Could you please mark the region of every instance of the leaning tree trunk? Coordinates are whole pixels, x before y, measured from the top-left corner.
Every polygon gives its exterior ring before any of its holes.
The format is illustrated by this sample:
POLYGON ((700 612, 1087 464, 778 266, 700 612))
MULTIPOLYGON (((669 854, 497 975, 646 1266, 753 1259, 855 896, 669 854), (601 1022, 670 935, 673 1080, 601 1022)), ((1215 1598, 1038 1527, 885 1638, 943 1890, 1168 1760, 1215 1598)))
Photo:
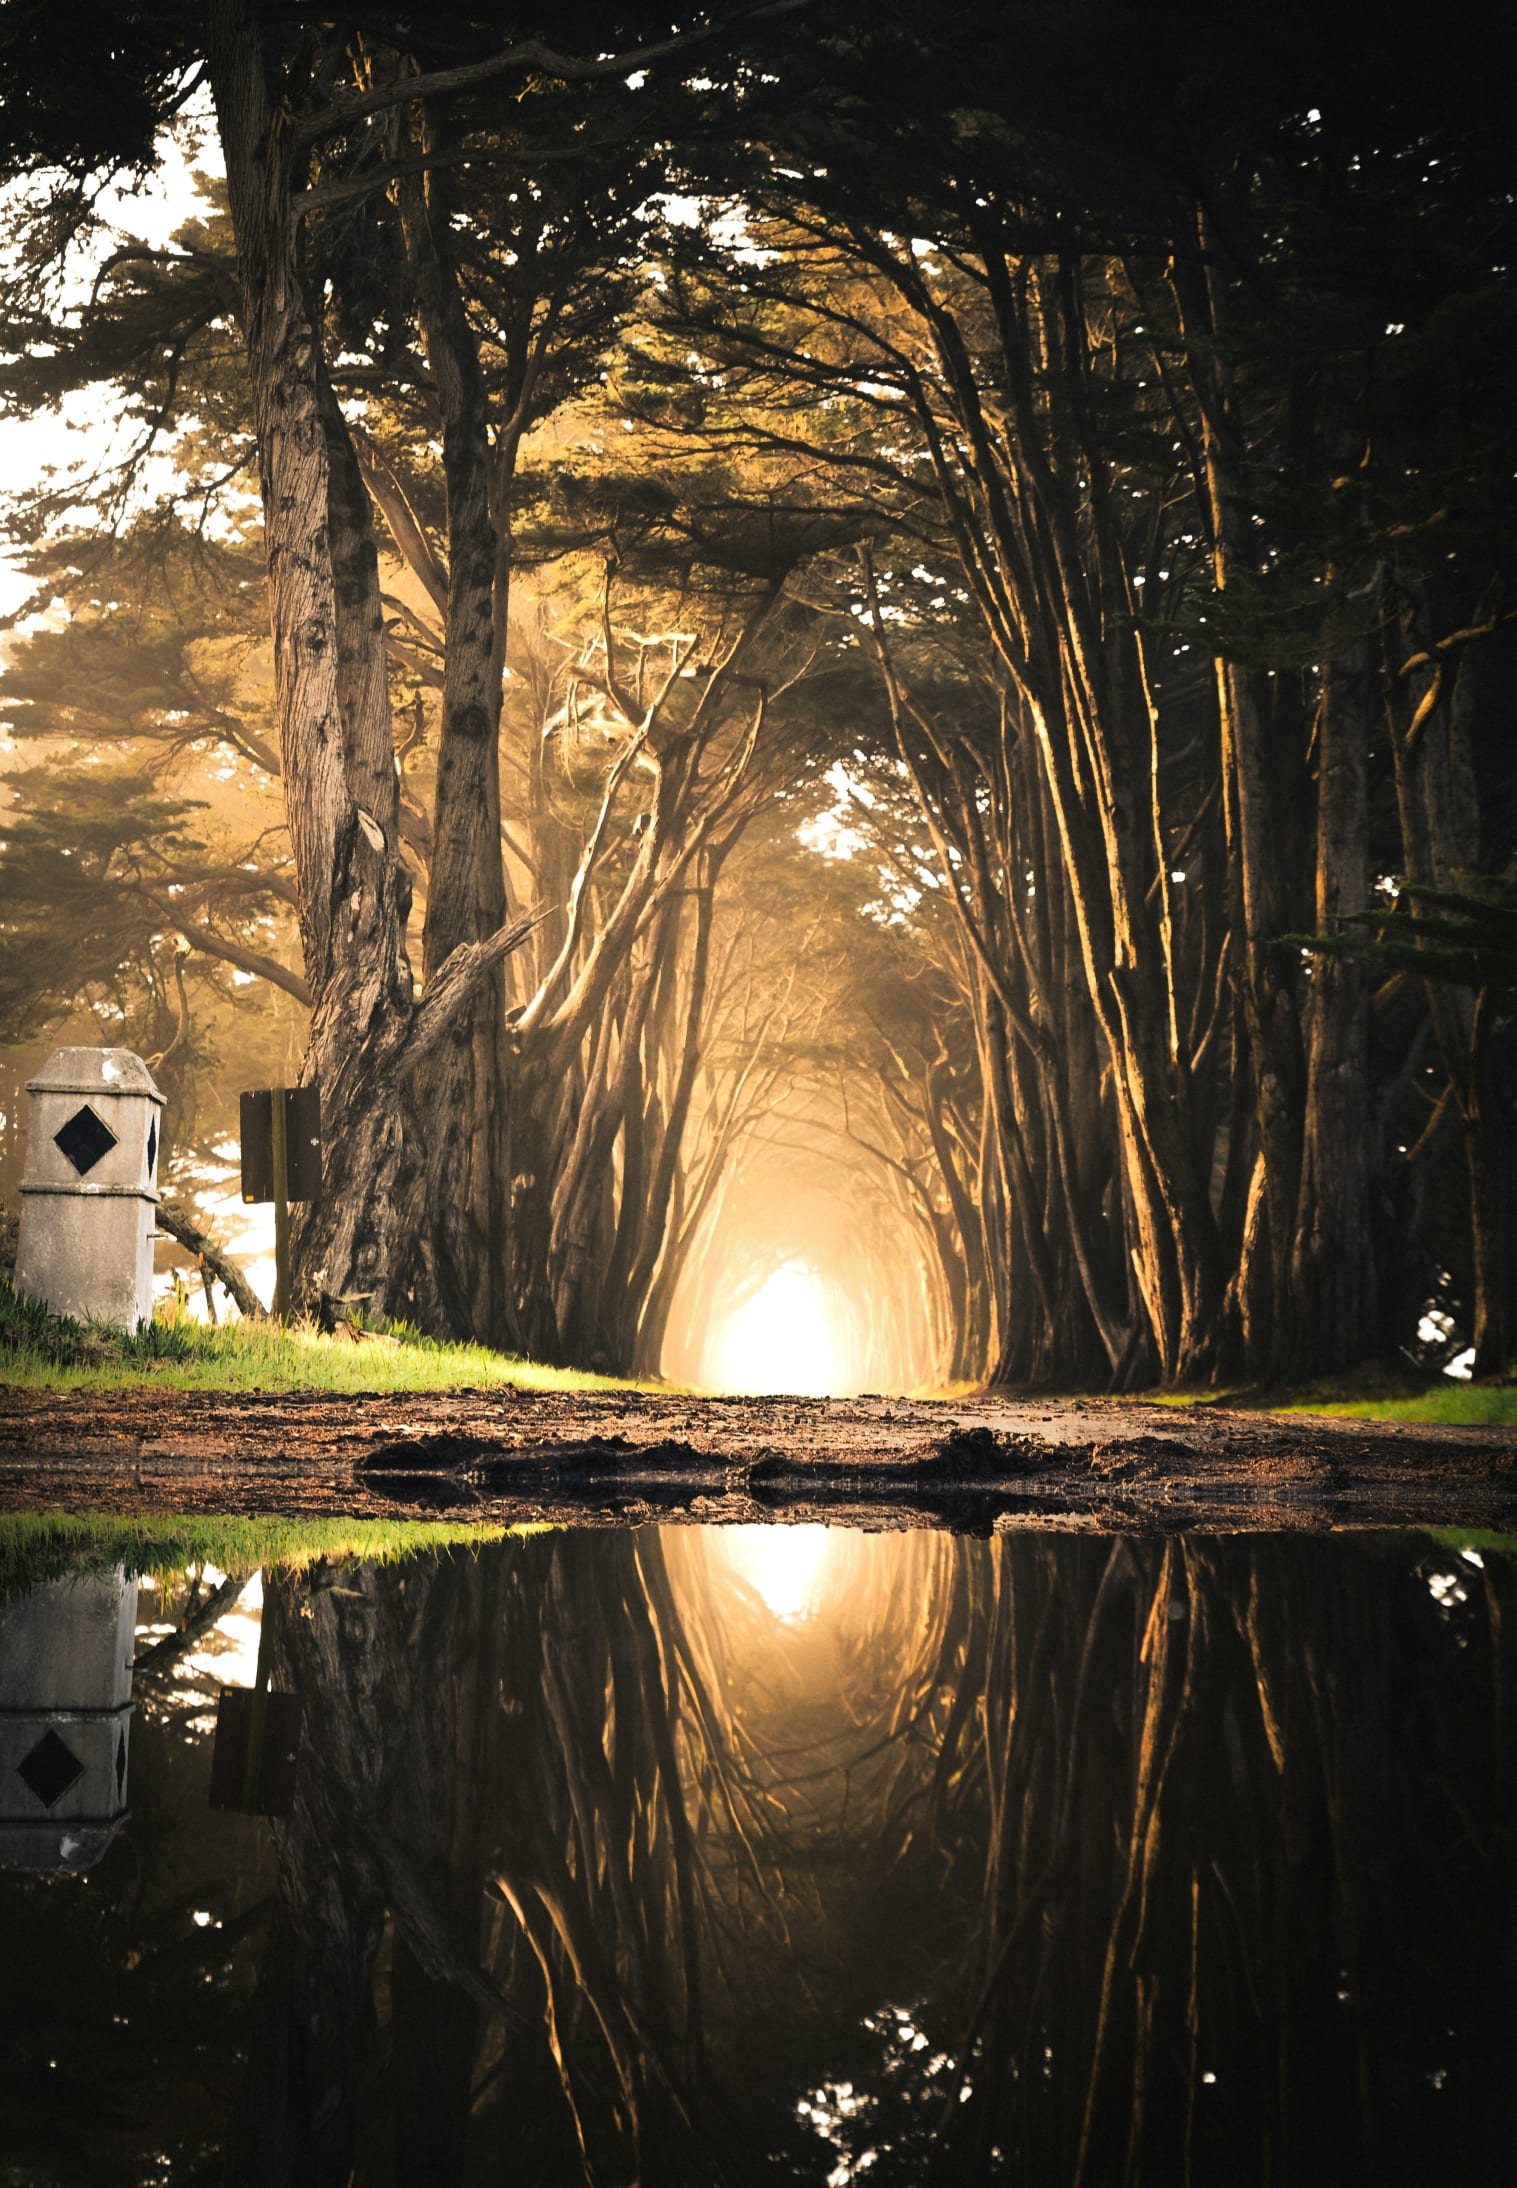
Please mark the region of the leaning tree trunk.
POLYGON ((682 1020, 670 1033, 679 1061, 648 1186, 632 1239, 635 1250, 617 1302, 624 1360, 630 1370, 638 1365, 640 1328, 649 1306, 656 1272, 671 1243, 671 1225, 679 1222, 676 1182, 686 1152, 685 1141, 704 1035, 715 885, 725 850, 702 859, 696 898, 695 928, 689 954, 682 1020))

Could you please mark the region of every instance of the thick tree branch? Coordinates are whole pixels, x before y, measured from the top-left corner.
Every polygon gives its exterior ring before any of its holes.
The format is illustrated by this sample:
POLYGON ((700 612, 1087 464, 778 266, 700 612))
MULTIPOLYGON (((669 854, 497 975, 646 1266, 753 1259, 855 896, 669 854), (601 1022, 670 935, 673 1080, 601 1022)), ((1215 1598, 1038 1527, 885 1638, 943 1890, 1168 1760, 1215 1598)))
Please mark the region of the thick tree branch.
POLYGON ((244 1317, 259 1320, 266 1311, 240 1269, 223 1248, 202 1229, 177 1202, 161 1201, 156 1212, 157 1227, 199 1260, 212 1277, 221 1283, 244 1317))
POLYGON ((204 1598, 178 1629, 161 1639, 133 1661, 133 1676, 164 1676, 207 1630, 231 1610, 247 1586, 250 1574, 227 1576, 204 1598))
POLYGON ((149 897, 168 927, 180 934, 197 950, 271 982, 308 1007, 312 1000, 310 988, 303 978, 269 956, 226 939, 200 923, 184 918, 173 904, 157 897, 149 897))
POLYGON ((483 941, 461 945, 450 953, 431 980, 418 1006, 403 1048, 401 1070, 406 1073, 413 1071, 433 1052, 486 977, 550 916, 550 909, 538 909, 501 928, 483 941))

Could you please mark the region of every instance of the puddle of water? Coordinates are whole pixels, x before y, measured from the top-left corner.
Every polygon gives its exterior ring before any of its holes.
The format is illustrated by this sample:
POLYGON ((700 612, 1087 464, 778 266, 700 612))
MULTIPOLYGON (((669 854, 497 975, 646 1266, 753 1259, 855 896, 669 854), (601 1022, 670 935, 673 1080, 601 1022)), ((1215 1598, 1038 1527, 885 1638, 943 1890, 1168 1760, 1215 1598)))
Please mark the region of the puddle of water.
MULTIPOLYGON (((567 1532, 456 1555, 271 1576, 170 1676, 136 1682, 126 1825, 82 1876, 0 1868, 0 2180, 104 2187, 201 2179, 386 2183, 1033 2183, 1509 2180, 1517 2125, 1517 1869, 1513 1801, 1517 1562, 1426 1536, 961 1537, 780 1527, 567 1532), (291 1811, 279 1821, 209 1809, 218 1685, 252 1680, 258 1665, 301 1720, 291 1811)), ((165 1622, 145 1593, 140 1633, 165 1622)))

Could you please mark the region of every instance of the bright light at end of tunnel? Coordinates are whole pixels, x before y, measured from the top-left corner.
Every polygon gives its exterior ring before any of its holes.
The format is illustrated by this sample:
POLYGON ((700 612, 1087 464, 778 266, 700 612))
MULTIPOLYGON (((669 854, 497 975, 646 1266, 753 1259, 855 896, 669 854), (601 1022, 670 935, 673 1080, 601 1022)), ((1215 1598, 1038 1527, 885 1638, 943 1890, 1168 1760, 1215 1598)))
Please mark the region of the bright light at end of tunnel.
POLYGON ((731 1391, 827 1396, 838 1390, 839 1363, 823 1287, 815 1275, 805 1268, 791 1263, 776 1270, 753 1296, 731 1316, 717 1341, 715 1387, 731 1391))
POLYGON ((824 1525, 773 1525, 735 1526, 721 1531, 722 1544, 737 1571, 754 1588, 774 1618, 789 1623, 807 1618, 815 1611, 820 1590, 822 1566, 829 1549, 829 1531, 824 1525))

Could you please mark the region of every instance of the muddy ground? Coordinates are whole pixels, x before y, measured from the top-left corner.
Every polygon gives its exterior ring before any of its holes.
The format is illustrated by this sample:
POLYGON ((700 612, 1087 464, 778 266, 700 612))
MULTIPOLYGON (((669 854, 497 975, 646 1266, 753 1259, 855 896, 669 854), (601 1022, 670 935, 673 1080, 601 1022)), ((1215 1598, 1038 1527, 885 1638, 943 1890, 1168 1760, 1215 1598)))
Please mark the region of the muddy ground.
POLYGON ((423 1395, 185 1394, 151 1390, 50 1393, 0 1388, 0 1510, 238 1512, 590 1524, 821 1519, 865 1525, 946 1525, 978 1531, 1036 1525, 1108 1530, 1457 1526, 1517 1532, 1517 1435, 1507 1428, 1452 1428, 1134 1404, 987 1398, 942 1403, 871 1397, 842 1401, 478 1390, 423 1395))

